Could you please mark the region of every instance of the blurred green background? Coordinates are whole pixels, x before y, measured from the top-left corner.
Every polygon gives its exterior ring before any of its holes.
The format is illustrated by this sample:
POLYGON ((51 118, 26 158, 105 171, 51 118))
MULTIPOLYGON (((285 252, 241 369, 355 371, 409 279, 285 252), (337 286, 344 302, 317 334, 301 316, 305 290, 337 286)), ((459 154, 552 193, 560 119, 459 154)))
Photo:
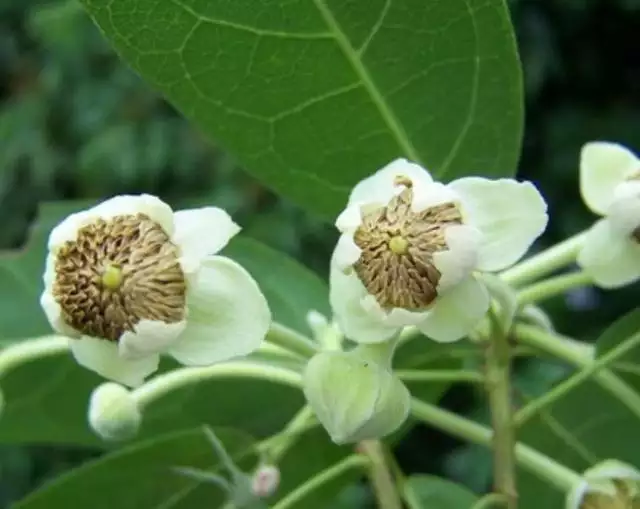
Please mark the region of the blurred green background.
MULTIPOLYGON (((234 159, 198 134, 168 104, 120 62, 75 1, 55 0, 0 0, 0 250, 19 249, 25 242, 39 202, 68 199, 98 199, 121 193, 149 192, 177 205, 214 204, 226 208, 243 227, 245 232, 280 250, 288 252, 325 277, 335 234, 333 228, 277 197, 235 165, 234 159)), ((514 0, 510 2, 525 72, 527 120, 519 177, 533 179, 549 202, 552 221, 538 248, 558 241, 589 225, 594 220, 579 199, 577 165, 579 146, 592 139, 616 140, 636 148, 640 147, 640 55, 637 38, 640 33, 640 0, 514 0)), ((428 429, 417 429, 398 449, 400 461, 405 469, 445 473, 482 490, 488 480, 488 457, 428 429)), ((48 478, 91 456, 88 452, 43 447, 34 448, 0 447, 0 507, 4 507, 48 478)), ((588 341, 613 319, 637 305, 637 287, 606 294, 590 289, 574 292, 547 304, 558 329, 588 341)), ((522 383, 544 386, 558 374, 552 365, 521 367, 522 383)), ((445 405, 462 412, 476 413, 473 395, 455 387, 445 396, 445 405)))

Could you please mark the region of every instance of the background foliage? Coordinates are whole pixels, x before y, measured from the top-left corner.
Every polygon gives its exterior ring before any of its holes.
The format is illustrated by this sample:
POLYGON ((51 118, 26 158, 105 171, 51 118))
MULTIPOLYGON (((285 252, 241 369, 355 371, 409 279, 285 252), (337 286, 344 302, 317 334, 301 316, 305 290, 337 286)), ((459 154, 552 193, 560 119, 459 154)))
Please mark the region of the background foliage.
MULTIPOLYGON (((175 204, 186 205, 213 202, 228 209, 251 236, 304 262, 324 278, 335 234, 331 225, 276 196, 238 168, 238 164, 205 139, 120 61, 75 1, 4 0, 0 5, 0 218, 0 248, 13 251, 22 247, 43 203, 55 200, 95 200, 117 193, 144 191, 157 194, 175 204)), ((638 148, 640 139, 637 127, 640 116, 637 41, 639 2, 632 0, 514 0, 510 2, 525 72, 527 120, 519 176, 535 181, 549 202, 553 220, 542 243, 558 241, 593 221, 578 197, 576 162, 580 144, 593 138, 614 139, 638 148)), ((405 470, 448 475, 477 490, 485 490, 489 474, 487 453, 419 427, 398 445, 399 458, 405 470)), ((47 478, 100 453, 45 446, 24 448, 4 445, 0 450, 0 505, 9 505, 47 478)), ((588 341, 598 335, 606 324, 634 306, 638 288, 633 287, 607 296, 606 306, 599 290, 578 291, 548 304, 559 329, 588 341)), ((7 277, 20 277, 20 270, 33 270, 38 261, 19 261, 20 251, 3 258, 0 268, 4 277, 0 287, 2 336, 34 318, 24 302, 34 296, 15 296, 10 289, 7 277)), ((564 366, 532 363, 519 367, 519 382, 524 394, 537 394, 564 372, 564 366)), ((472 391, 454 387, 445 396, 445 405, 483 419, 472 391)), ((46 231, 43 224, 34 225, 36 242, 38 232, 46 231)), ((355 493, 360 501, 367 493, 355 493)))

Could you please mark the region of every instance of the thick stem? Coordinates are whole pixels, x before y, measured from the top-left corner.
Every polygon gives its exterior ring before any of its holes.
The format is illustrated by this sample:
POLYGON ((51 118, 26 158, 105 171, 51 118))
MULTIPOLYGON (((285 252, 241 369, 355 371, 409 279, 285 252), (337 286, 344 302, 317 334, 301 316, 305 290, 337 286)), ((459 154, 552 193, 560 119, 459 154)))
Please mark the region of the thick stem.
POLYGON ((592 284, 592 278, 585 272, 579 271, 550 278, 539 283, 526 287, 519 292, 517 297, 518 303, 521 306, 550 298, 574 288, 588 286, 592 284))
POLYGON ((500 277, 513 286, 518 286, 524 283, 538 279, 542 277, 574 262, 578 251, 582 245, 586 234, 582 232, 542 252, 527 259, 502 273, 500 277))
MULTIPOLYGON (((491 446, 493 433, 491 429, 433 405, 428 404, 414 398, 411 407, 413 417, 442 431, 473 443, 487 446, 491 446)), ((573 488, 575 484, 580 482, 581 478, 579 474, 534 449, 523 444, 515 444, 515 456, 518 464, 541 479, 557 487, 560 491, 565 492, 573 488)))
POLYGON ((515 475, 515 446, 514 429, 512 419, 512 408, 510 378, 510 348, 507 336, 495 325, 492 339, 487 346, 486 365, 487 372, 486 381, 493 429, 494 475, 494 482, 496 492, 505 496, 507 501, 506 507, 513 509, 517 508, 517 495, 515 475))
POLYGON ((402 504, 400 496, 397 490, 396 484, 390 469, 385 458, 384 450, 380 442, 376 440, 367 440, 359 443, 359 450, 370 459, 370 478, 378 503, 379 509, 402 509, 402 504))

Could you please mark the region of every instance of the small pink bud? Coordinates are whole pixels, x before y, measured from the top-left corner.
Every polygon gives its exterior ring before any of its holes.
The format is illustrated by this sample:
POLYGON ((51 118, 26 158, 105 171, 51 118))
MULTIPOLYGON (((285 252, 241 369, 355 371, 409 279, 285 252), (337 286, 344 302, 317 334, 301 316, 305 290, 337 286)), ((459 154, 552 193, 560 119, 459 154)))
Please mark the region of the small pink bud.
POLYGON ((252 491, 255 496, 259 498, 268 498, 276 492, 280 482, 280 471, 275 465, 262 464, 257 469, 253 475, 252 480, 252 491))

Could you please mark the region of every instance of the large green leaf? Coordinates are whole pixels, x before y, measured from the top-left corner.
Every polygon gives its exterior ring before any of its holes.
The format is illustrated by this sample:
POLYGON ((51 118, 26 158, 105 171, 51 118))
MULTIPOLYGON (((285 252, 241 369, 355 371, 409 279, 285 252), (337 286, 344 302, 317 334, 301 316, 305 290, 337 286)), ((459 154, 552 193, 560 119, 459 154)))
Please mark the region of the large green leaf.
POLYGON ((333 215, 340 209, 352 184, 399 155, 424 163, 439 176, 447 178, 472 173, 506 176, 514 173, 519 151, 522 124, 521 77, 511 24, 504 0, 357 0, 273 0, 260 2, 215 0, 81 0, 89 13, 127 62, 169 98, 188 118, 234 153, 247 168, 279 192, 316 211, 333 215))
POLYGON ((433 476, 425 475, 414 475, 407 479, 403 487, 403 491, 404 497, 411 509, 470 509, 478 499, 477 495, 462 486, 451 481, 433 476))
MULTIPOLYGON (((90 507, 94 509, 138 509, 158 507, 177 509, 192 509, 218 507, 224 500, 222 490, 211 484, 204 484, 171 471, 175 466, 186 466, 213 471, 219 470, 220 462, 203 432, 198 429, 161 437, 126 448, 98 459, 58 477, 14 505, 15 509, 90 507)), ((250 459, 254 443, 247 435, 231 431, 217 434, 230 454, 234 457, 250 459)))

